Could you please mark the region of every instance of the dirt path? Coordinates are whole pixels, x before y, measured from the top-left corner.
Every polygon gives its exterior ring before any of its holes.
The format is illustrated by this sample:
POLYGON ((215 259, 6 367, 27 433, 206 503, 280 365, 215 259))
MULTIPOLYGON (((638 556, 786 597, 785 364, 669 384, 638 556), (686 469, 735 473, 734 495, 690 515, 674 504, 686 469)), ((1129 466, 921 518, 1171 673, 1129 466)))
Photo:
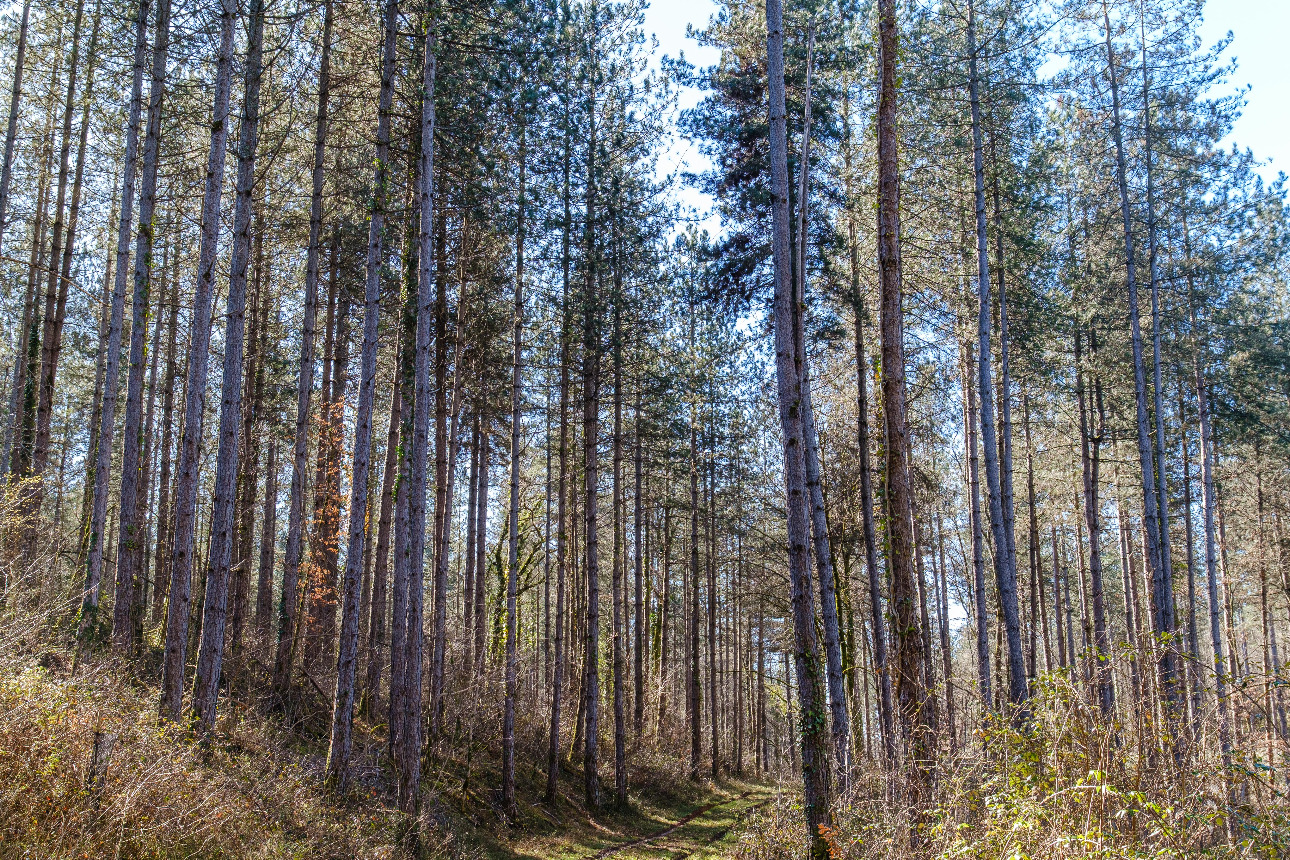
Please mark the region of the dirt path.
POLYGON ((718 818, 713 814, 754 795, 751 790, 729 798, 711 803, 696 810, 656 833, 603 849, 593 856, 599 860, 639 849, 646 849, 651 853, 662 854, 676 860, 681 860, 720 841, 749 813, 768 802, 770 798, 766 797, 744 807, 728 820, 718 818), (687 828, 697 830, 692 838, 676 840, 672 845, 657 845, 687 828), (714 825, 718 826, 715 831, 708 834, 703 833, 714 825), (709 818, 714 819, 710 822, 702 821, 709 818))

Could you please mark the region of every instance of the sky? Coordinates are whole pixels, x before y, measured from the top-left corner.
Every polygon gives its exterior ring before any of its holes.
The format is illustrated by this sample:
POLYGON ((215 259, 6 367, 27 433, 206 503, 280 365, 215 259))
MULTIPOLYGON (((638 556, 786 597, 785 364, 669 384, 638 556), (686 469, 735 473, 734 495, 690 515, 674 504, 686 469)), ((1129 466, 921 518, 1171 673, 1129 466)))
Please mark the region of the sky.
MULTIPOLYGON (((1209 0, 1200 32, 1206 44, 1213 44, 1231 31, 1235 37, 1226 54, 1237 58, 1240 65, 1229 86, 1235 88, 1248 85, 1247 104, 1227 144, 1252 149, 1256 157, 1265 162, 1260 171, 1266 180, 1273 180, 1279 171, 1290 173, 1290 52, 1283 37, 1290 31, 1290 2, 1286 0, 1209 0)), ((704 26, 718 7, 712 0, 652 0, 645 14, 645 31, 658 37, 660 53, 675 56, 683 52, 687 60, 700 68, 717 62, 718 52, 686 37, 687 25, 704 26)), ((679 138, 675 139, 663 168, 701 168, 704 161, 695 148, 679 138)), ((683 203, 701 211, 709 207, 710 201, 693 189, 678 186, 673 191, 683 203)), ((681 95, 680 108, 692 107, 701 94, 692 90, 681 95)), ((715 222, 709 218, 702 223, 715 230, 715 222)))

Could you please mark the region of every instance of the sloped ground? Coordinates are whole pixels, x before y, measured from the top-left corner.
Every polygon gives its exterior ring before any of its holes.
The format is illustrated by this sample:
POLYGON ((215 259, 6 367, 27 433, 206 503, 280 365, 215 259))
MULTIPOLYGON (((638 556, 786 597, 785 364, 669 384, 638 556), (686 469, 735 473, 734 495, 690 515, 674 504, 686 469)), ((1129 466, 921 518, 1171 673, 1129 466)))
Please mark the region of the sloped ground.
MULTIPOLYGON (((320 787, 326 749, 325 720, 304 701, 289 726, 256 704, 254 663, 249 663, 238 696, 222 699, 218 740, 201 748, 186 732, 157 718, 157 691, 148 659, 130 664, 99 655, 75 667, 67 646, 36 628, 0 624, 0 857, 79 858, 390 858, 407 823, 394 807, 387 769, 383 767, 383 727, 358 723, 355 742, 354 787, 344 798, 330 795, 320 787)), ((512 828, 499 815, 496 757, 489 738, 463 743, 454 736, 427 757, 422 827, 426 856, 461 858, 674 858, 718 854, 734 826, 772 790, 764 786, 736 781, 716 785, 677 778, 678 763, 642 753, 633 777, 631 809, 588 815, 582 804, 582 773, 566 765, 555 804, 538 802, 545 780, 536 750, 520 749, 517 772, 521 820, 512 828)))

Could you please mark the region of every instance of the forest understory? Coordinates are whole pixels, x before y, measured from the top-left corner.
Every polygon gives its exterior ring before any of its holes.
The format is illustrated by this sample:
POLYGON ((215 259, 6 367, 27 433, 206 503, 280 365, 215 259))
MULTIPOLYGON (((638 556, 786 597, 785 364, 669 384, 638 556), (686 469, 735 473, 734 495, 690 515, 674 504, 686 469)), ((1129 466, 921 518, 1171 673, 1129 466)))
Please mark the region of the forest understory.
MULTIPOLYGON (((300 858, 370 860, 405 854, 408 824, 395 802, 385 726, 357 719, 352 784, 343 795, 323 790, 330 703, 311 683, 288 713, 268 708, 268 675, 253 658, 230 673, 235 703, 222 715, 217 740, 205 745, 156 716, 157 686, 145 679, 160 653, 128 665, 103 654, 77 663, 74 642, 25 616, 20 624, 8 610, 0 615, 0 847, 4 858, 300 858)), ((691 780, 680 765, 634 744, 631 805, 588 812, 583 802, 581 769, 566 761, 554 802, 545 799, 546 775, 533 767, 518 771, 519 815, 509 824, 502 804, 497 724, 491 709, 453 709, 453 730, 427 747, 418 856, 470 860, 589 860, 611 856, 623 860, 729 856, 749 814, 794 790, 768 775, 691 780)), ((544 726, 529 720, 517 729, 517 747, 529 761, 545 760, 544 726)))

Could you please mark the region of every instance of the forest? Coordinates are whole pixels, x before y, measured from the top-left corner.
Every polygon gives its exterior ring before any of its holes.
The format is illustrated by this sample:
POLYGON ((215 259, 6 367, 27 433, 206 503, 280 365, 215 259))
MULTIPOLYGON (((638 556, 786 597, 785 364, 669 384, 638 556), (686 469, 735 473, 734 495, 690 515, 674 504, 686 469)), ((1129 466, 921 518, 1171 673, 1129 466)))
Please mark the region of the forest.
POLYGON ((0 857, 311 858, 875 860, 879 858, 1270 858, 1290 856, 1290 221, 1285 184, 1232 131, 1247 101, 1228 37, 1202 39, 1203 0, 719 0, 689 36, 719 59, 706 67, 663 52, 647 29, 645 0, 10 0, 0 8, 0 97, 6 105, 0 214, 0 857))

